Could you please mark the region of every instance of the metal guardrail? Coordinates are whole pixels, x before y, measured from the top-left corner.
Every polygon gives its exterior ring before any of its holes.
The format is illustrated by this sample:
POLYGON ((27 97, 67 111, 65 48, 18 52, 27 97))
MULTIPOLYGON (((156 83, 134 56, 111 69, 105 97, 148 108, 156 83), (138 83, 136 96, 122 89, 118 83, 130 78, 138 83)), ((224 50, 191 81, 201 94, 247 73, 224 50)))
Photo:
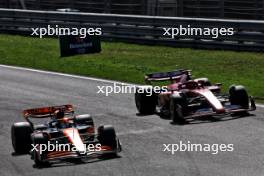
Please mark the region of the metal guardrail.
POLYGON ((32 32, 31 28, 42 27, 47 27, 47 25, 58 25, 61 27, 101 27, 103 33, 102 40, 119 41, 142 44, 159 45, 165 45, 177 47, 204 48, 207 49, 222 49, 248 51, 264 51, 264 21, 242 20, 205 19, 199 18, 192 18, 148 16, 130 15, 101 14, 93 13, 58 12, 54 11, 39 11, 10 9, 0 9, 0 31, 5 32, 26 33, 30 33, 32 32), (235 34, 231 36, 220 36, 216 39, 213 39, 209 36, 180 36, 176 39, 165 38, 163 35, 165 27, 177 27, 180 25, 198 27, 205 28, 203 27, 218 28, 225 27, 230 28, 234 28, 235 34))
POLYGON ((247 0, 129 0, 125 1, 119 0, 0 0, 0 8, 10 8, 36 10, 54 10, 58 9, 65 8, 77 9, 82 12, 97 13, 129 14, 140 15, 165 16, 191 17, 208 18, 216 18, 239 19, 247 19, 264 20, 264 0, 255 0, 251 1, 247 0))

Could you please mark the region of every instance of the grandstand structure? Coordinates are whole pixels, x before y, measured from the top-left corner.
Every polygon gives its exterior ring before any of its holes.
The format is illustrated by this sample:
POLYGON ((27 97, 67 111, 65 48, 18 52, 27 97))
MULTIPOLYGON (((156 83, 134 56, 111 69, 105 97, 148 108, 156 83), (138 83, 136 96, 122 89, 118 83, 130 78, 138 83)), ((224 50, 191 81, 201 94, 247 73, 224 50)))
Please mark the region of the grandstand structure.
POLYGON ((54 10, 66 8, 78 10, 82 12, 102 13, 125 14, 145 15, 158 16, 168 16, 191 17, 214 18, 243 19, 264 20, 264 0, 125 0, 127 1, 121 0, 0 0, 0 8, 32 9, 33 10, 54 10))

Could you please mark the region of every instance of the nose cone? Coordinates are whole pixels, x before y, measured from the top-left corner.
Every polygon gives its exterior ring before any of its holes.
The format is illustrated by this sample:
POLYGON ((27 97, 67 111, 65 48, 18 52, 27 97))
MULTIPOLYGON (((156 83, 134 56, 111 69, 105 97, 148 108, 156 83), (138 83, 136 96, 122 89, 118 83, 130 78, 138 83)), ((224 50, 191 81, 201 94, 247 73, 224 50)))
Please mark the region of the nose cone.
POLYGON ((224 108, 220 108, 215 110, 217 114, 222 114, 226 112, 224 108))
POLYGON ((208 89, 199 89, 195 90, 196 93, 201 95, 205 97, 217 114, 221 114, 226 112, 225 109, 221 103, 213 93, 208 89))
POLYGON ((83 154, 86 150, 86 149, 81 138, 77 129, 73 128, 66 128, 68 129, 64 129, 64 132, 63 130, 65 136, 69 137, 68 138, 76 148, 79 152, 83 152, 83 154))

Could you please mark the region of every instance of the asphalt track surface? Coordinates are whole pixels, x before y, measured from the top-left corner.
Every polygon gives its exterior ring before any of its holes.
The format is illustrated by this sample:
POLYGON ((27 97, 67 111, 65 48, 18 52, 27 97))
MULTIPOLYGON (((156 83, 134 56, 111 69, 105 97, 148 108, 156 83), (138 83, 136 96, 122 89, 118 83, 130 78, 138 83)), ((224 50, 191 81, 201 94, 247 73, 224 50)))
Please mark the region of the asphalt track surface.
POLYGON ((60 175, 69 176, 89 175, 90 176, 116 176, 120 175, 135 176, 164 176, 168 175, 175 176, 264 176, 264 121, 264 108, 259 108, 250 116, 242 118, 236 118, 228 117, 216 122, 210 119, 193 121, 189 124, 184 126, 172 125, 169 120, 163 119, 156 115, 148 116, 136 116, 137 112, 134 103, 134 96, 130 94, 118 94, 107 96, 97 93, 97 85, 107 85, 111 84, 99 81, 59 75, 50 74, 0 67, 0 106, 1 110, 0 117, 0 176, 56 176, 60 175), (11 145, 10 130, 12 123, 23 120, 21 113, 23 109, 42 106, 65 104, 69 103, 75 105, 77 114, 89 113, 94 116, 95 124, 110 124, 114 125, 121 141, 123 145, 123 151, 118 158, 106 160, 89 160, 83 163, 78 164, 74 163, 61 163, 48 168, 36 168, 31 160, 29 155, 13 155, 13 150, 11 145), (193 143, 226 144, 230 143, 234 144, 234 152, 221 152, 216 155, 211 154, 208 152, 177 152, 173 155, 167 152, 163 152, 163 144, 174 143, 179 143, 180 140, 185 141, 190 141, 193 143))

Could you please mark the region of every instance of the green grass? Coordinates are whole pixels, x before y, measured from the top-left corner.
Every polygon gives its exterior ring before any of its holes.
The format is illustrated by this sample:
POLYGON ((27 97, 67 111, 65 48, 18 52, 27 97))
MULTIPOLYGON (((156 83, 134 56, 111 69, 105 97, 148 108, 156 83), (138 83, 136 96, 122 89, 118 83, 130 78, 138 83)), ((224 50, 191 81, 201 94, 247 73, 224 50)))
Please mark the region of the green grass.
POLYGON ((59 54, 58 40, 49 38, 42 39, 20 36, 0 35, 0 64, 14 65, 33 68, 74 74, 90 76, 136 83, 143 83, 144 74, 159 71, 167 71, 180 68, 184 68, 193 70, 193 77, 207 77, 213 82, 222 82, 225 89, 232 84, 241 84, 245 85, 251 94, 257 97, 264 97, 264 53, 207 50, 187 49, 176 48, 156 46, 147 46, 131 44, 117 43, 112 43, 102 42, 102 52, 98 54, 72 56, 74 57, 60 58, 59 54))

